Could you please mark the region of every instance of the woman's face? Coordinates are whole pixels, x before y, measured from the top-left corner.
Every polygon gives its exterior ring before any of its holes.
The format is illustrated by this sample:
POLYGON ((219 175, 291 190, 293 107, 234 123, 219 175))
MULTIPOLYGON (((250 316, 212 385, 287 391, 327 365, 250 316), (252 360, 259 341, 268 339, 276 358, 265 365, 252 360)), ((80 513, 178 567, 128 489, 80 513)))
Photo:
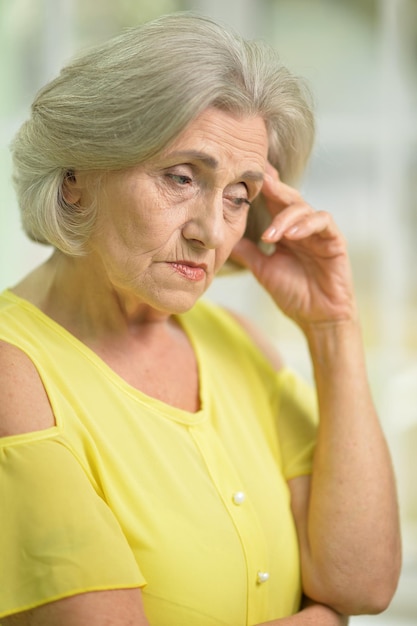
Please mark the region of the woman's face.
MULTIPOLYGON (((228 258, 234 245, 244 234, 250 203, 261 189, 267 159, 268 141, 264 121, 259 117, 238 118, 216 109, 208 109, 189 125, 167 149, 150 162, 122 172, 113 172, 105 177, 98 191, 98 215, 97 226, 91 239, 89 260, 95 264, 95 275, 101 276, 116 290, 162 311, 177 313, 188 310, 210 285, 215 275, 228 258)), ((89 202, 88 187, 82 185, 82 177, 78 176, 76 182, 80 203, 89 202)))

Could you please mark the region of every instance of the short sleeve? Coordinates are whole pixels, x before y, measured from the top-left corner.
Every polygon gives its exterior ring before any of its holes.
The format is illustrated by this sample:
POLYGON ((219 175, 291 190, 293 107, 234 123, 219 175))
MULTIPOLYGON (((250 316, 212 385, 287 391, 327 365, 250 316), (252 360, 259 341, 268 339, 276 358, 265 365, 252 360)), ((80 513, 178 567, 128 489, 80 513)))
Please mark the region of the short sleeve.
POLYGON ((108 589, 139 587, 146 584, 120 526, 110 509, 93 487, 82 467, 70 450, 57 439, 51 438, 16 443, 17 436, 13 445, 0 445, 0 500, 2 509, 0 519, 0 617, 37 607, 42 604, 80 593, 108 589))
POLYGON ((277 431, 282 458, 284 475, 287 480, 301 475, 310 474, 312 470, 313 457, 317 434, 318 420, 318 413, 316 393, 313 387, 300 377, 291 369, 286 367, 279 371, 277 375, 278 388, 276 397, 277 431))

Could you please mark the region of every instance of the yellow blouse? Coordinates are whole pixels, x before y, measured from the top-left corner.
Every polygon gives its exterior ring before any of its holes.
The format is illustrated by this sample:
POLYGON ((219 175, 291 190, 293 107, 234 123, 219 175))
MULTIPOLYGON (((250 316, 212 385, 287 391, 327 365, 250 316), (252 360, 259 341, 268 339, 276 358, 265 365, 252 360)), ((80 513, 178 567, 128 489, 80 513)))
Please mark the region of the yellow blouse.
POLYGON ((287 479, 310 472, 316 427, 315 399, 311 389, 287 368, 275 373, 241 327, 224 310, 203 301, 178 318, 195 349, 199 367, 201 408, 196 414, 174 408, 131 387, 86 346, 28 302, 7 291, 0 296, 0 338, 20 348, 33 361, 41 377, 55 415, 55 428, 0 439, 0 560, 0 617, 82 592, 142 586, 145 611, 151 626, 245 626, 296 613, 301 595, 298 545, 290 508, 287 479))

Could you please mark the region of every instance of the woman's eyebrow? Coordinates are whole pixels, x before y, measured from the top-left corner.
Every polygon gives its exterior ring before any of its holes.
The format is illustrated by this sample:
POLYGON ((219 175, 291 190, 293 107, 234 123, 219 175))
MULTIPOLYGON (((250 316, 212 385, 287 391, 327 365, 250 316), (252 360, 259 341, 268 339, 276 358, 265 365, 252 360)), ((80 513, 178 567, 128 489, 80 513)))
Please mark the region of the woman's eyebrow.
MULTIPOLYGON (((185 161, 200 161, 207 167, 214 170, 218 168, 219 164, 216 158, 204 152, 193 150, 187 150, 183 151, 177 151, 166 155, 166 158, 178 158, 185 161)), ((250 170, 247 170, 241 174, 241 178, 257 182, 262 182, 264 178, 263 172, 250 170)))
POLYGON ((219 166, 218 160, 206 153, 200 151, 194 150, 185 150, 183 151, 176 151, 165 156, 170 159, 170 158, 189 160, 193 161, 196 160, 200 161, 206 166, 211 169, 215 169, 219 166))

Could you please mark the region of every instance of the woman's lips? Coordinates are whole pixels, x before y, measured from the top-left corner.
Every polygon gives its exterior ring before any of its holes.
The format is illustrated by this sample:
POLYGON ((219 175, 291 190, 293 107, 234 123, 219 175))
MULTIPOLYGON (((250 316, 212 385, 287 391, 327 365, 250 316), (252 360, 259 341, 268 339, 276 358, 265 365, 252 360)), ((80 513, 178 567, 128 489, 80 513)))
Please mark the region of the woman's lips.
POLYGON ((175 262, 171 262, 170 265, 176 272, 185 278, 192 281, 198 281, 203 280, 206 276, 207 267, 203 264, 199 265, 191 262, 183 261, 179 261, 175 262))

